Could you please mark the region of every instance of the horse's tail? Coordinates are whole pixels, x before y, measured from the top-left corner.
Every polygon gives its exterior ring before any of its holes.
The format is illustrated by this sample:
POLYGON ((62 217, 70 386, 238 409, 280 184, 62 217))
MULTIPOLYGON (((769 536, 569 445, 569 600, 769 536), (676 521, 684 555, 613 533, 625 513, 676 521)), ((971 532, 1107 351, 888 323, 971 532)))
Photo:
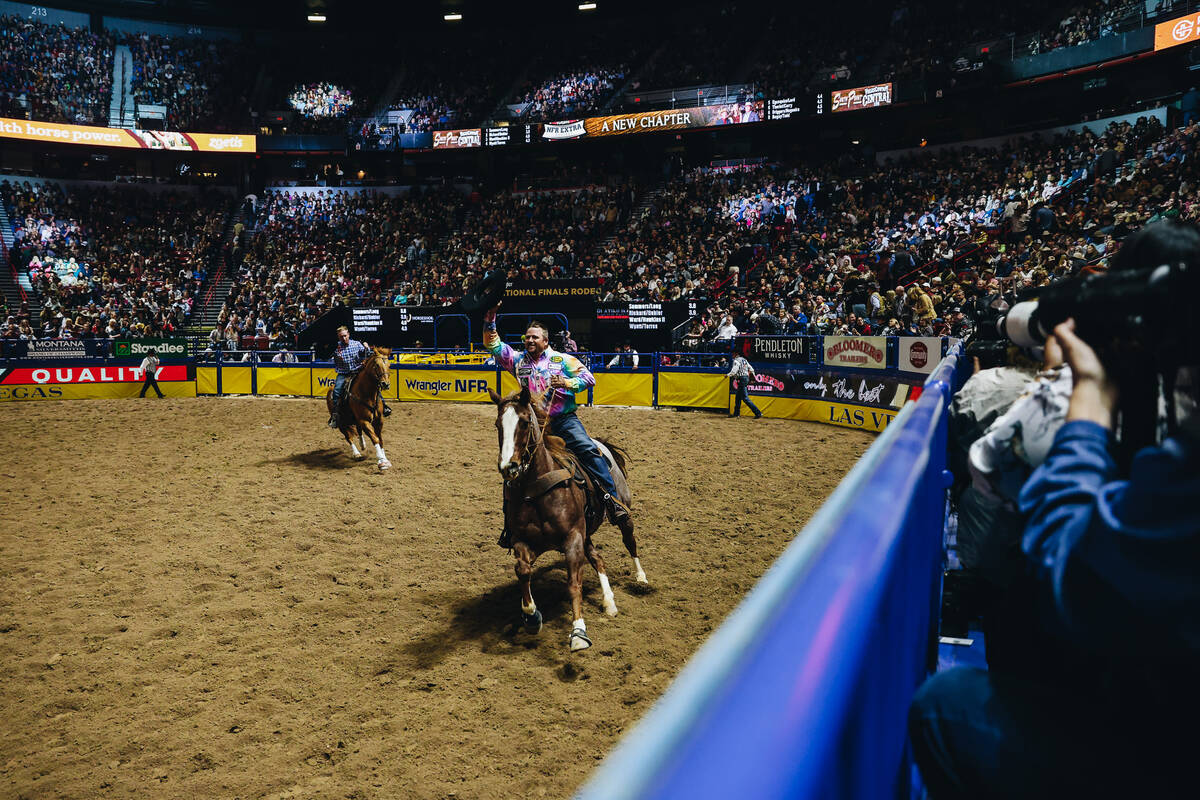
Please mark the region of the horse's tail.
POLYGON ((629 473, 627 465, 629 462, 629 457, 627 451, 622 447, 618 446, 606 439, 597 437, 597 441, 601 442, 610 451, 617 466, 626 477, 629 473))

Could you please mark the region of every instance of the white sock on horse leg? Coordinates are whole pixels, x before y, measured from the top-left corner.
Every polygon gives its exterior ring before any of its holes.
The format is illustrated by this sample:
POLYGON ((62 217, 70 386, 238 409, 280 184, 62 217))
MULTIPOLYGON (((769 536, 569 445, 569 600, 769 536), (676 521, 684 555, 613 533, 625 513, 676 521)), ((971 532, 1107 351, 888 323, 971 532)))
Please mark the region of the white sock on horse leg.
POLYGON ((522 600, 521 607, 523 613, 527 615, 531 615, 535 613, 537 609, 535 602, 531 599, 527 605, 524 600, 522 600))
POLYGON ((385 452, 382 446, 376 443, 375 447, 378 459, 381 460, 386 460, 385 452))
POLYGON ((579 618, 573 622, 573 629, 577 630, 586 631, 586 626, 583 618, 579 618))
POLYGON ((618 613, 614 597, 607 575, 603 573, 599 573, 599 579, 601 586, 605 611, 610 616, 614 616, 618 613))
POLYGON ((639 558, 636 557, 633 559, 636 571, 636 580, 645 584, 647 581, 646 575, 643 569, 639 558))

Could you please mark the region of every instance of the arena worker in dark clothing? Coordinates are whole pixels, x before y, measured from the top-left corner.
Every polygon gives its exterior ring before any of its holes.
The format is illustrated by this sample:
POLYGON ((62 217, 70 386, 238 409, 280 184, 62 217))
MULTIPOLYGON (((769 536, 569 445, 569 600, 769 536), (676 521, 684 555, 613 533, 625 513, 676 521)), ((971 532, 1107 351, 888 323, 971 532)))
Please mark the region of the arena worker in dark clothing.
POLYGON ((936 674, 921 687, 910 710, 909 732, 921 772, 933 798, 1187 796, 1194 794, 1192 721, 1200 711, 1200 503, 1200 421, 1195 412, 1200 393, 1195 366, 1177 370, 1173 401, 1178 422, 1160 444, 1140 449, 1123 477, 1111 453, 1114 420, 1121 394, 1138 388, 1118 385, 1069 319, 1053 331, 1074 376, 1066 423, 1058 430, 1048 456, 1022 488, 1018 505, 1027 518, 1020 547, 1033 574, 1037 622, 1054 626, 1063 650, 1040 678, 959 667, 936 674))

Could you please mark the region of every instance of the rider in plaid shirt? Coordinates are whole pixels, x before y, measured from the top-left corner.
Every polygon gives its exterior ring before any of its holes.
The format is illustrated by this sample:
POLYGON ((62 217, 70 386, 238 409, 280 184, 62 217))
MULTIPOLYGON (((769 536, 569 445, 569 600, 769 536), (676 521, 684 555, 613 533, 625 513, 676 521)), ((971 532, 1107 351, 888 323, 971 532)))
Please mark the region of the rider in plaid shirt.
MULTIPOLYGON (((337 329, 338 343, 333 356, 336 373, 336 378, 333 394, 333 402, 334 410, 329 422, 329 427, 337 429, 340 423, 339 416, 347 385, 352 378, 372 355, 372 350, 361 342, 351 339, 347 326, 342 326, 337 329)), ((390 416, 391 410, 384 401, 384 416, 390 416)))

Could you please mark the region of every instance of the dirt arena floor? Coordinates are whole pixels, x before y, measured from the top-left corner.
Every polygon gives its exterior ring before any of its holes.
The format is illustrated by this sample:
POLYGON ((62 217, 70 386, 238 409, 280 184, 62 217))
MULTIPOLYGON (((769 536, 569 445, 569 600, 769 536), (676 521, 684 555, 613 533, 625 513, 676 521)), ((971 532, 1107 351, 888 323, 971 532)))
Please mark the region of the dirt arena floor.
POLYGON ((621 614, 605 617, 594 572, 585 578, 585 616, 595 647, 574 655, 568 652, 569 609, 561 554, 543 555, 532 587, 547 624, 536 639, 518 630, 519 609, 512 557, 495 545, 501 522, 493 406, 400 404, 385 430, 394 470, 380 475, 371 461, 354 462, 324 422, 323 404, 316 400, 208 399, 33 402, 0 405, 0 476, 0 798, 567 798, 628 728, 646 712, 698 646, 742 598, 873 439, 868 433, 813 424, 649 410, 583 409, 579 415, 592 434, 610 437, 630 450, 635 522, 651 589, 639 592, 617 530, 606 525, 595 536, 606 557, 621 614))

